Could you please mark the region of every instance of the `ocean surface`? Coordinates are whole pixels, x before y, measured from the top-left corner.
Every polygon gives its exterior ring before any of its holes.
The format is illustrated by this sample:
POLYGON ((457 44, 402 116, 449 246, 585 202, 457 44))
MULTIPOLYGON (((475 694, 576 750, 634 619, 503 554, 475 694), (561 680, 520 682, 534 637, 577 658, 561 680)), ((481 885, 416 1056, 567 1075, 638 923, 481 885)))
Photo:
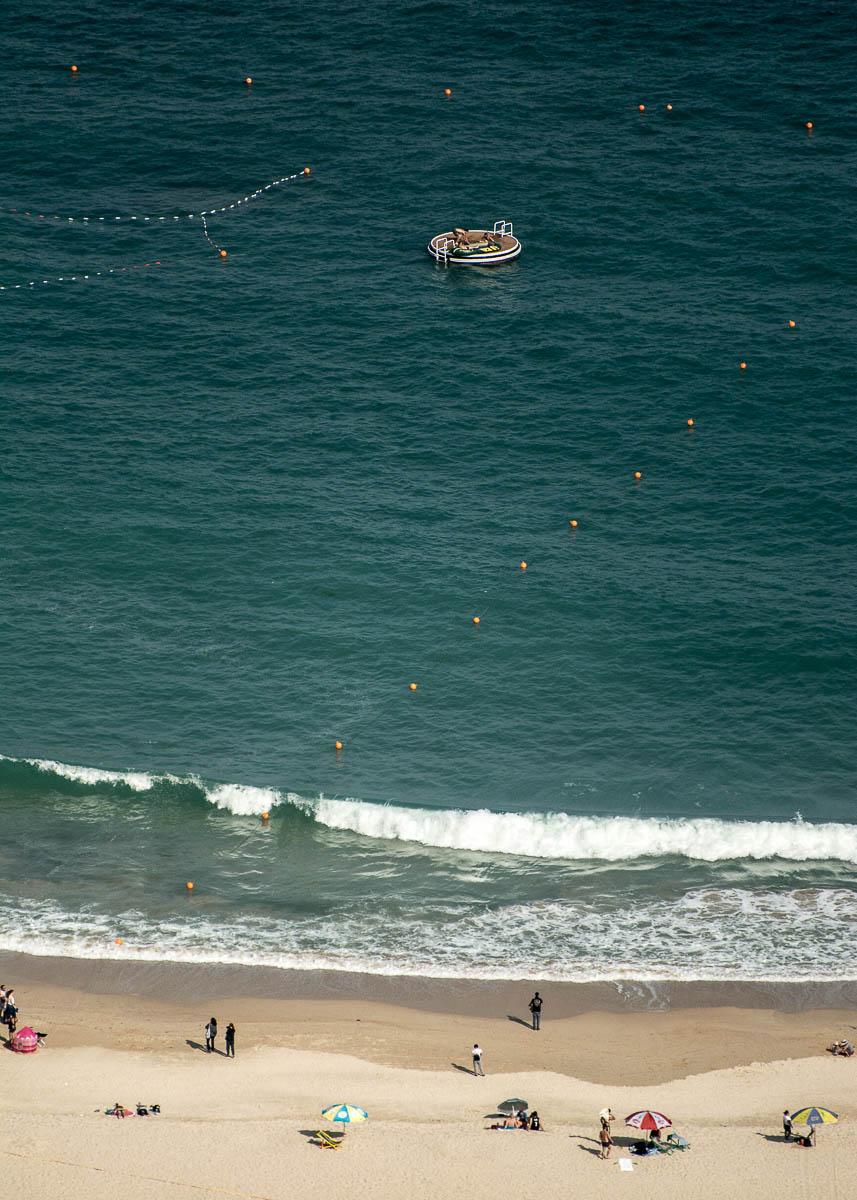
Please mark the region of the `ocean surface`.
POLYGON ((558 4, 154 3, 139 7, 48 3, 7 17, 0 82, 4 167, 0 188, 0 436, 0 948, 90 958, 191 960, 442 976, 579 980, 853 980, 857 895, 857 499, 854 438, 857 127, 854 9, 846 4, 558 4), (524 253, 496 271, 442 270, 424 252, 434 232, 512 219, 524 253))

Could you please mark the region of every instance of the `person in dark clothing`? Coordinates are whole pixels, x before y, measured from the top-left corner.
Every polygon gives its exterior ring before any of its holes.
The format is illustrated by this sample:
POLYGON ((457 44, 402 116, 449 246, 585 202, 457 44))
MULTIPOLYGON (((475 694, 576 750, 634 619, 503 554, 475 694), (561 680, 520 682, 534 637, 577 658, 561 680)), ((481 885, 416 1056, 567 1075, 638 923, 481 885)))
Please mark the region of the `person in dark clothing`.
POLYGON ((217 1034, 217 1023, 216 1019, 213 1015, 205 1028, 205 1039, 206 1051, 210 1053, 215 1049, 214 1045, 217 1034))
POLYGON ((225 1032, 226 1057, 235 1057, 235 1028, 234 1023, 230 1022, 227 1026, 225 1032))
POLYGON ((537 991, 529 1003, 529 1009, 532 1016, 532 1027, 535 1032, 540 1029, 540 1020, 543 1001, 537 991))

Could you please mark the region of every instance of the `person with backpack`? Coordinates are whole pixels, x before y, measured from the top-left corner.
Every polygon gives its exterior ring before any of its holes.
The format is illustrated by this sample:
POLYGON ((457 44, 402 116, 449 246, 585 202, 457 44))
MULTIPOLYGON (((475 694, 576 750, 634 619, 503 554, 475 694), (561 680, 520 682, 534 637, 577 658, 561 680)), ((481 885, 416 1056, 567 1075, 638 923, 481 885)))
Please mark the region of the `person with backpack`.
POLYGON ((473 1070, 472 1072, 474 1076, 484 1076, 484 1072, 482 1064, 482 1057, 483 1051, 477 1042, 472 1048, 472 1056, 473 1070))

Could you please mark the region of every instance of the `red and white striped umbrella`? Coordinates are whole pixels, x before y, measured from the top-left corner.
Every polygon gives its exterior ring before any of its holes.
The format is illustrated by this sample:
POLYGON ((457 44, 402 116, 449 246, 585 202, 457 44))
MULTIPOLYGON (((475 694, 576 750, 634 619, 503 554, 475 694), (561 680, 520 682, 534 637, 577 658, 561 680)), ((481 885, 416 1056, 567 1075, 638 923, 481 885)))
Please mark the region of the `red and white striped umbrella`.
POLYGON ((625 1125, 644 1131, 662 1130, 673 1126, 670 1118, 660 1112, 649 1110, 641 1110, 631 1114, 625 1118, 625 1125))

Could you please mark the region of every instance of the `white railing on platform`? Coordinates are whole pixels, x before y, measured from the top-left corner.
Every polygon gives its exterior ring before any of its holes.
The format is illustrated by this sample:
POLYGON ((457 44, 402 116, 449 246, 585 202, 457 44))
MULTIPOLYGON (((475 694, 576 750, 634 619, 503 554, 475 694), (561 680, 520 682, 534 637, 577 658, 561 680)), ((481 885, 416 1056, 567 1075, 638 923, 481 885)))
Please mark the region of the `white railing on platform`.
POLYGON ((493 231, 495 235, 504 236, 513 236, 513 222, 503 220, 494 222, 493 231))
POLYGON ((454 239, 448 238, 438 239, 436 243, 437 261, 444 265, 448 265, 450 247, 454 245, 454 239))

